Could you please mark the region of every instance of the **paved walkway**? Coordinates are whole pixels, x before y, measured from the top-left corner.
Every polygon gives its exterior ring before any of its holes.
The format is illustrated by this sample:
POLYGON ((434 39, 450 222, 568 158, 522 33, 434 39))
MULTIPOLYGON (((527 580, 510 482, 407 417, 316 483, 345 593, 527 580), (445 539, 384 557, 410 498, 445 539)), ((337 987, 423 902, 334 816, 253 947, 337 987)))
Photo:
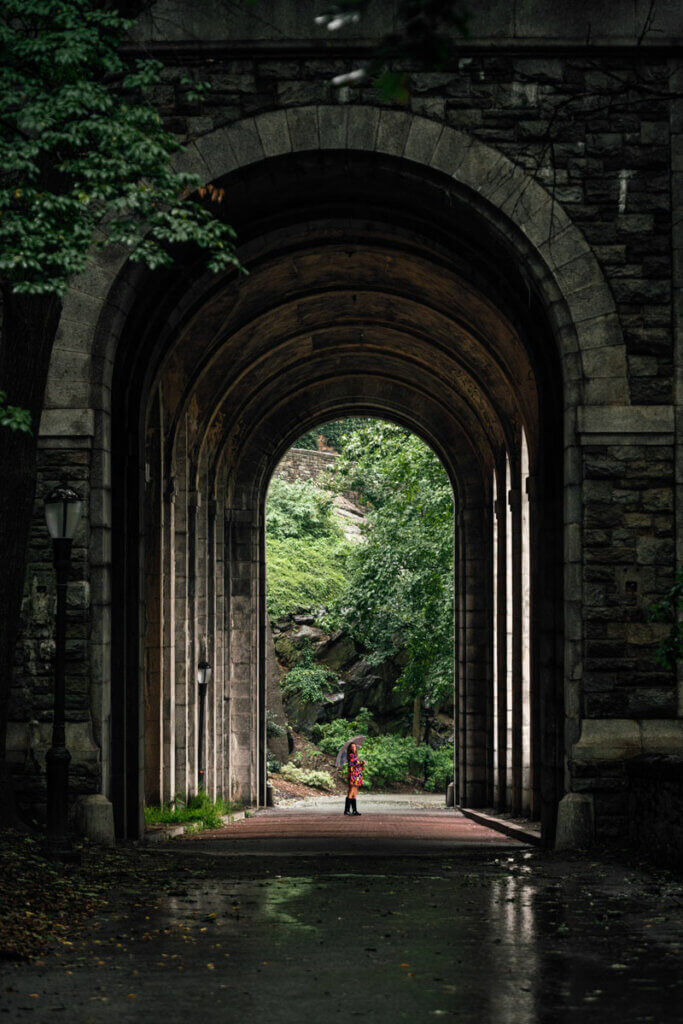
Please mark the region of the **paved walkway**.
POLYGON ((326 797, 298 802, 293 806, 271 808, 212 832, 183 838, 180 842, 195 843, 211 853, 290 853, 304 852, 352 854, 365 856, 408 855, 427 855, 465 848, 491 847, 519 848, 522 844, 494 830, 476 823, 454 810, 445 808, 442 797, 391 794, 359 799, 360 816, 356 817, 343 815, 343 802, 337 797, 326 797))

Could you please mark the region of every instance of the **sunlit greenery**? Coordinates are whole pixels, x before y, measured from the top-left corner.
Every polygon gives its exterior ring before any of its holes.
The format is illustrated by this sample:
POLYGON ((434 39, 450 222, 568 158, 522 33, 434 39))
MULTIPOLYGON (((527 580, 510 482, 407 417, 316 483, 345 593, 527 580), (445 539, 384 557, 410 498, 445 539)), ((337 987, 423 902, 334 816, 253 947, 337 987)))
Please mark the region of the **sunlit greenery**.
POLYGON ((418 744, 413 738, 393 734, 369 735, 373 718, 365 707, 354 720, 339 719, 317 726, 315 732, 320 750, 329 755, 336 755, 340 747, 356 734, 367 735, 359 755, 366 762, 363 777, 365 786, 370 788, 405 782, 411 777, 416 785, 423 785, 428 791, 443 791, 453 777, 453 746, 447 745, 435 750, 425 743, 418 744))
POLYGON ((402 651, 408 656, 400 682, 407 695, 423 697, 428 704, 438 704, 452 687, 453 657, 453 497, 447 474, 434 452, 419 438, 403 428, 377 420, 354 435, 344 449, 335 472, 337 488, 357 492, 368 509, 363 544, 356 545, 350 556, 348 590, 332 611, 332 619, 350 633, 368 651, 370 663, 378 664, 402 651))
POLYGON ((160 806, 149 805, 145 807, 145 825, 164 824, 182 824, 186 826, 190 826, 190 830, 220 828, 223 824, 223 817, 235 812, 239 805, 227 802, 219 798, 214 802, 207 793, 201 792, 186 802, 181 797, 177 797, 173 805, 169 804, 164 804, 160 806))
POLYGON ((326 494, 309 481, 293 483, 276 478, 269 489, 266 512, 267 560, 267 603, 269 615, 273 618, 301 609, 319 609, 327 607, 342 599, 348 585, 347 564, 350 547, 334 515, 331 496, 326 494))

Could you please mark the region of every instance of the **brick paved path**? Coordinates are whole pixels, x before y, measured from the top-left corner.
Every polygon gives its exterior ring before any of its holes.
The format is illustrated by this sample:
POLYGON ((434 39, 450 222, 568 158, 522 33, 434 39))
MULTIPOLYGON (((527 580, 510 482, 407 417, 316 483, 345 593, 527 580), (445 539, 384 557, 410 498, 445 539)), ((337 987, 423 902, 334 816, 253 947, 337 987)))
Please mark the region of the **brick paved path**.
POLYGON ((444 848, 501 845, 519 849, 520 843, 498 832, 478 824, 455 812, 412 810, 397 813, 367 812, 358 817, 346 817, 338 809, 334 812, 295 808, 272 808, 208 833, 183 838, 182 842, 200 842, 215 849, 219 843, 245 852, 254 848, 294 850, 304 847, 336 852, 409 852, 426 852, 444 848))

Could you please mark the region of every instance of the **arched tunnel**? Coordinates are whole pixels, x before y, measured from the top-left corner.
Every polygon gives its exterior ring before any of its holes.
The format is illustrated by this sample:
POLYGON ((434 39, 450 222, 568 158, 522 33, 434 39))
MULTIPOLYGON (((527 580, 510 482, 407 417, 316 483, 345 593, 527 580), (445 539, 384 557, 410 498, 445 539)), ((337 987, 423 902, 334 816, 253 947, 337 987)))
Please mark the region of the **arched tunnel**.
POLYGON ((557 294, 529 241, 501 213, 455 179, 395 157, 357 152, 310 151, 265 160, 213 182, 225 197, 214 209, 236 227, 239 256, 248 273, 208 274, 196 255, 179 252, 172 268, 151 274, 130 263, 123 269, 113 294, 132 296, 112 374, 112 795, 120 834, 138 834, 144 797, 154 803, 197 788, 197 663, 206 658, 214 670, 207 708, 207 788, 211 793, 263 803, 265 791, 265 589, 264 500, 270 477, 282 454, 306 429, 335 417, 356 414, 387 418, 414 430, 434 448, 449 473, 455 496, 455 618, 456 800, 464 806, 497 806, 540 818, 549 837, 563 786, 562 488, 564 395, 557 294))

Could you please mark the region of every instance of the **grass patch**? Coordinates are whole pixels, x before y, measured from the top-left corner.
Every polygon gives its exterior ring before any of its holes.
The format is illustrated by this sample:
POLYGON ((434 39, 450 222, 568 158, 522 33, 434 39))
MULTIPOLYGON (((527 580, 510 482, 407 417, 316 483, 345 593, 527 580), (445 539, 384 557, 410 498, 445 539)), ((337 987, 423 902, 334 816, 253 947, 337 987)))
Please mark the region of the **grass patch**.
POLYGON ((174 805, 166 804, 159 806, 145 806, 145 825, 168 824, 182 824, 186 826, 185 831, 198 831, 206 829, 216 829, 223 825, 223 816, 233 813, 242 807, 238 804, 229 802, 219 798, 214 803, 207 793, 202 792, 186 802, 182 798, 177 797, 174 805))

